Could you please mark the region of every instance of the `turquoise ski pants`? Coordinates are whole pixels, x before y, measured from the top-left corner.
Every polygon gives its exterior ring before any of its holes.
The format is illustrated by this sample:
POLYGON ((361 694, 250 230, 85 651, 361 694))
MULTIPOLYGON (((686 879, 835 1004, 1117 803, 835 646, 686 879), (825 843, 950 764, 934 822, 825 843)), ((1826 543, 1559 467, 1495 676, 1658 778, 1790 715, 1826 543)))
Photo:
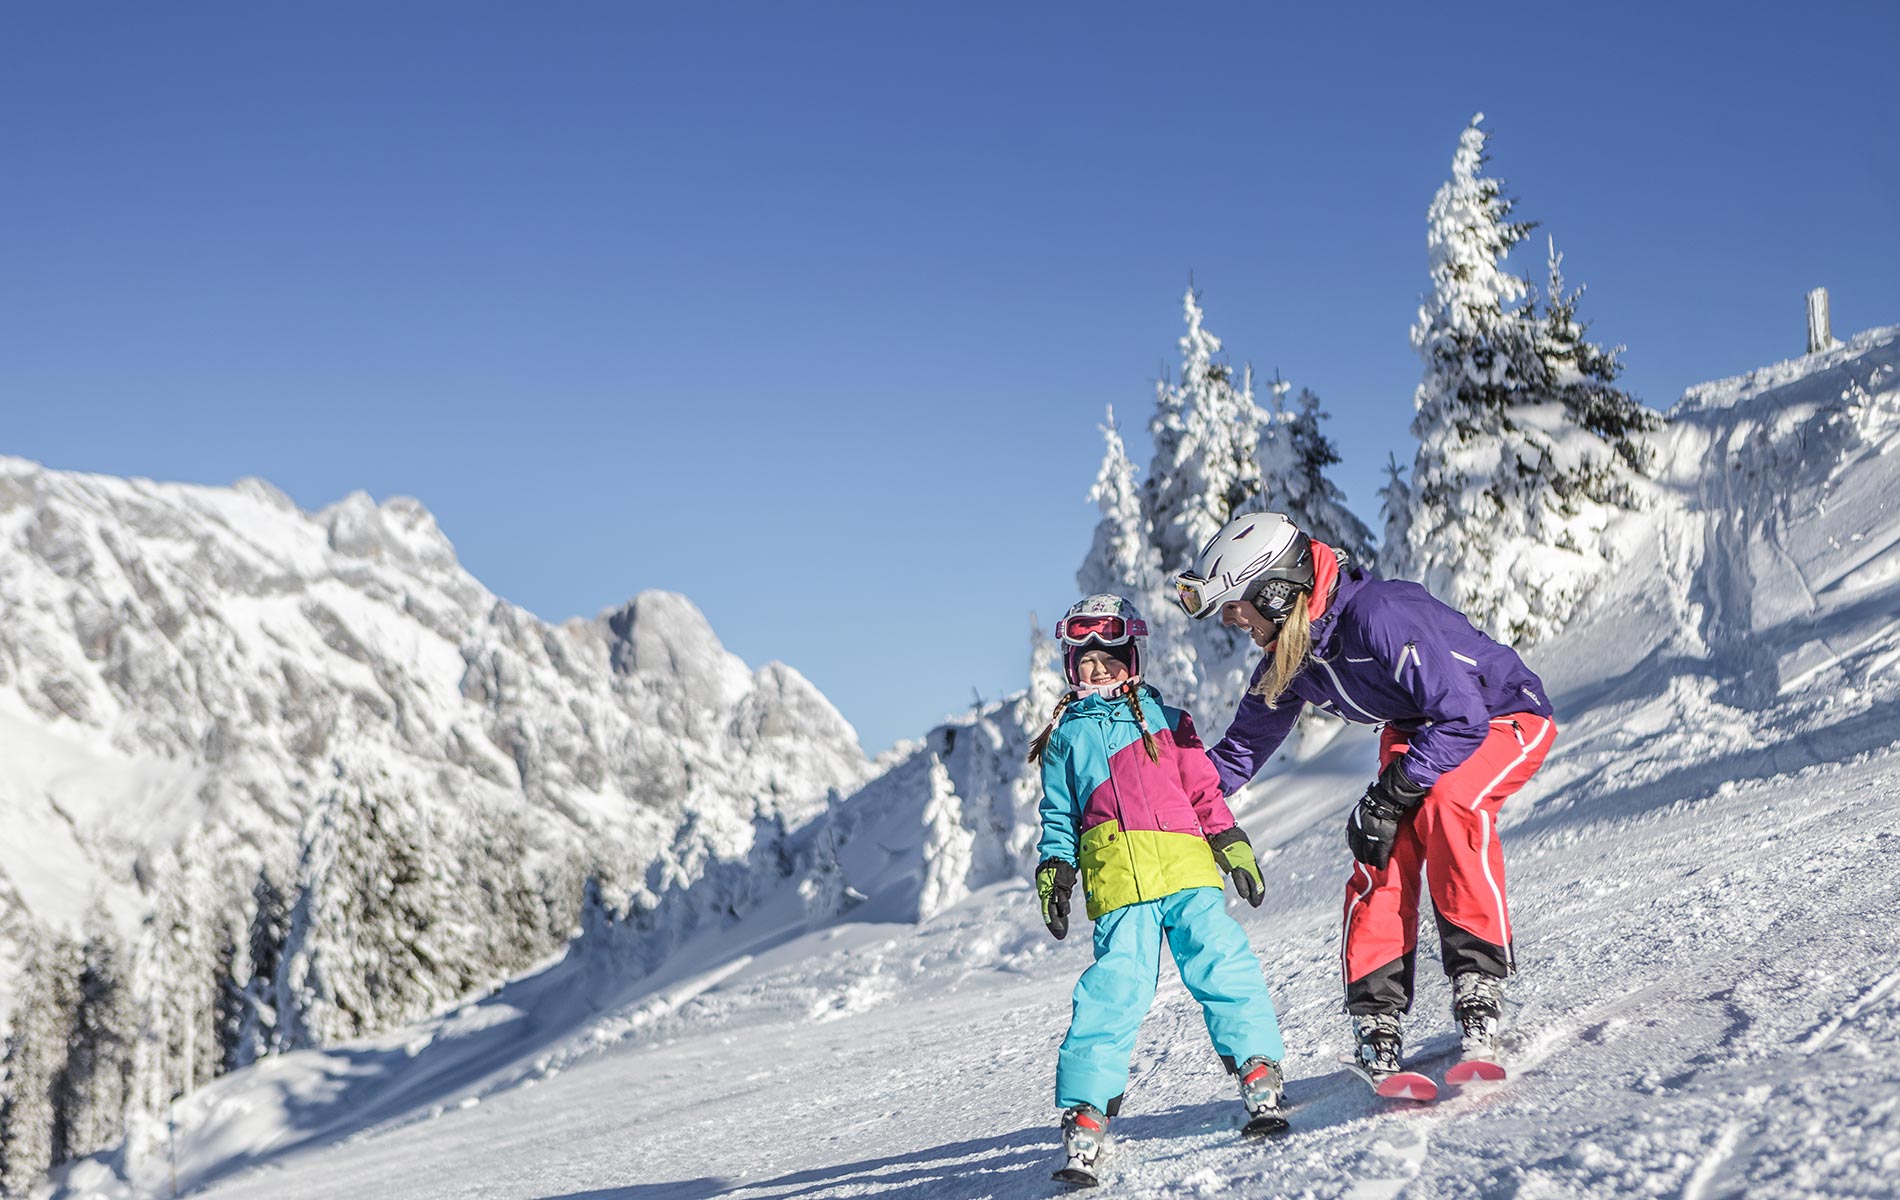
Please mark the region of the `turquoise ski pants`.
POLYGON ((1234 1067, 1259 1054, 1277 1061, 1284 1057, 1282 1038, 1261 967, 1240 924, 1225 910, 1223 889, 1202 886, 1115 909, 1094 922, 1094 962, 1082 975, 1074 988, 1071 1024, 1059 1052, 1056 1076, 1056 1104, 1063 1109, 1085 1102, 1104 1112, 1124 1092, 1139 1027, 1155 997, 1160 968, 1160 945, 1165 936, 1186 988, 1200 1004, 1214 1049, 1234 1067))

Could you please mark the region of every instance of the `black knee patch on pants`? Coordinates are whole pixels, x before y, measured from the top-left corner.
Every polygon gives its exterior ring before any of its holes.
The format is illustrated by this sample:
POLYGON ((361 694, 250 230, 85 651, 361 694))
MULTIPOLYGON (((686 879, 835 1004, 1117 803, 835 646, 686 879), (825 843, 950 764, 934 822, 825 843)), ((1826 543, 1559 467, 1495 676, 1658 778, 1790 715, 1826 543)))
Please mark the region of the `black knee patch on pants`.
POLYGON ((1351 1015, 1394 1014, 1408 1011, 1412 997, 1416 952, 1406 954, 1346 985, 1346 1011, 1351 1015))
POLYGON ((1468 972, 1475 972, 1496 978, 1504 978, 1512 972, 1514 961, 1511 947, 1493 944, 1448 921, 1443 915, 1433 911, 1441 943, 1443 966, 1447 977, 1453 977, 1468 972))

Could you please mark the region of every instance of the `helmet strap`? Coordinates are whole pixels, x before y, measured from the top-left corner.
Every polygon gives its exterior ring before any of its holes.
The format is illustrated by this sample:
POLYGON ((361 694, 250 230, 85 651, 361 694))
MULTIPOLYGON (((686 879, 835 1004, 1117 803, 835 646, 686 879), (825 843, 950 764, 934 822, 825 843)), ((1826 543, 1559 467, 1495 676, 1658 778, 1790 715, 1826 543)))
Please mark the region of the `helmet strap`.
POLYGON ((1101 684, 1087 684, 1077 683, 1073 685, 1072 691, 1079 699, 1094 696, 1113 698, 1140 684, 1140 676, 1131 676, 1125 679, 1101 684))

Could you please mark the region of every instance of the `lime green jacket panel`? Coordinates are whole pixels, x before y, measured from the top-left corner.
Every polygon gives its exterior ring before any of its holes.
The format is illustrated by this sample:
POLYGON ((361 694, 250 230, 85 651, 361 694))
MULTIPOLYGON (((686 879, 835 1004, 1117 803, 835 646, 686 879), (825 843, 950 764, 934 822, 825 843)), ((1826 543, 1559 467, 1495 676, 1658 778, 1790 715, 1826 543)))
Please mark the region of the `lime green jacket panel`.
POLYGON ((1085 830, 1080 840, 1080 870, 1090 920, 1129 904, 1157 899, 1189 888, 1209 886, 1222 889, 1225 883, 1208 842, 1199 835, 1164 831, 1124 830, 1112 819, 1085 830))

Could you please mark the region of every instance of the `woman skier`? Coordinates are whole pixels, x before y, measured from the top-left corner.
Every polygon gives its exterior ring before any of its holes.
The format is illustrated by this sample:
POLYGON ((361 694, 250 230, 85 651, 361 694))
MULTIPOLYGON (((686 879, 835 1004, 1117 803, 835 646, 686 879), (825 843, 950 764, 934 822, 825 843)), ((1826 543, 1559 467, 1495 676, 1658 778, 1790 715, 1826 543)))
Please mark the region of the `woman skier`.
POLYGON ((1043 791, 1036 880, 1043 921, 1058 940, 1067 933, 1071 889, 1080 875, 1093 928, 1093 960, 1074 988, 1071 1024, 1057 1056, 1056 1091, 1068 1163, 1056 1178, 1090 1184, 1109 1118, 1118 1113, 1140 1024, 1154 998, 1164 938, 1190 993, 1199 1001, 1214 1048, 1238 1081, 1251 1135, 1282 1131, 1282 1037, 1261 968, 1242 927, 1224 908, 1222 869, 1232 876, 1237 892, 1257 908, 1265 894, 1256 857, 1225 803, 1212 765, 1187 713, 1161 704, 1159 693, 1139 678, 1147 628, 1131 603, 1115 595, 1096 594, 1073 605, 1057 628, 1069 687, 1029 752, 1030 763, 1040 762, 1043 791))
POLYGON ((1225 796, 1244 786, 1282 743, 1307 702, 1351 722, 1381 724, 1380 771, 1350 814, 1345 836, 1355 861, 1345 892, 1341 956, 1346 1008, 1353 1021, 1356 1067, 1375 1084, 1402 1069, 1401 1016, 1411 1005, 1421 870, 1428 882, 1464 1055, 1473 1064, 1495 1064, 1503 980, 1515 969, 1502 851, 1494 824, 1499 807, 1541 767, 1557 733, 1542 683, 1513 650, 1491 639, 1415 582, 1373 579, 1278 513, 1238 516, 1221 530, 1174 582, 1181 606, 1196 620, 1219 613, 1224 624, 1243 629, 1266 652, 1224 738, 1210 752, 1225 796))

